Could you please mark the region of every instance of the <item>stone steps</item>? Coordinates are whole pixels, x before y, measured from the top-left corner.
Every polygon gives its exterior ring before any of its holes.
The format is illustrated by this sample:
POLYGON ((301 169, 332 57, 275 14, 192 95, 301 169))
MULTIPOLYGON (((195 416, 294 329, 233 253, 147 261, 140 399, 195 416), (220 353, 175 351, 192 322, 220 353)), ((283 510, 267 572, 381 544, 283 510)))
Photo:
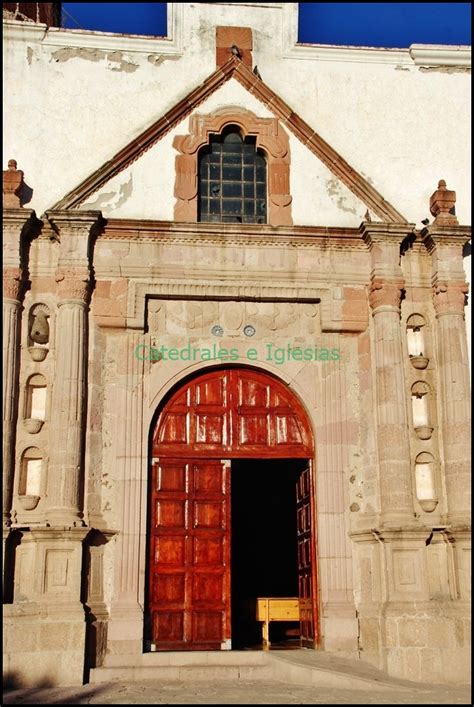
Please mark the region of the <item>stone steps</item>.
POLYGON ((345 689, 378 690, 382 689, 411 690, 414 684, 407 681, 392 679, 384 673, 357 660, 342 660, 317 651, 294 650, 290 651, 222 651, 164 652, 146 653, 139 655, 107 655, 102 667, 90 671, 90 683, 98 683, 149 680, 178 681, 185 682, 200 681, 273 680, 290 684, 345 689))
POLYGON ((244 651, 198 651, 194 652, 165 652, 145 653, 141 655, 107 655, 102 667, 90 671, 90 683, 108 682, 128 680, 177 680, 182 681, 205 680, 222 680, 226 681, 243 680, 268 679, 273 676, 273 668, 267 655, 261 651, 248 652, 244 651))

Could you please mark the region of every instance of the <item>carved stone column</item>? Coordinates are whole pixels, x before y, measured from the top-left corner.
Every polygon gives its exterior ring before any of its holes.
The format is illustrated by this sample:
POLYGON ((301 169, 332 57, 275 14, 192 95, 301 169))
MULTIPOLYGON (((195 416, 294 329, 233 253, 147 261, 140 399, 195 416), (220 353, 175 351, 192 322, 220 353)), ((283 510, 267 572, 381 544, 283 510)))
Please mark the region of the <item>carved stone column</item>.
POLYGON ((12 498, 12 493, 14 470, 14 452, 15 438, 14 434, 16 423, 18 391, 19 336, 21 304, 22 274, 20 268, 11 268, 3 270, 3 410, 3 528, 9 527, 12 498))
POLYGON ((10 517, 14 471, 14 455, 18 392, 19 357, 20 353, 19 343, 22 303, 25 282, 27 278, 24 253, 24 247, 21 242, 22 235, 28 228, 27 223, 37 222, 33 211, 18 207, 3 209, 3 235, 4 251, 3 274, 3 527, 8 528, 10 524, 10 517))
POLYGON ((415 520, 414 515, 406 394, 403 358, 402 337, 400 322, 400 304, 404 283, 399 263, 401 242, 412 230, 412 224, 390 224, 366 223, 361 226, 362 235, 371 252, 372 260, 372 271, 369 301, 373 316, 376 387, 376 408, 380 493, 381 520, 382 526, 412 526, 415 520))
POLYGON ((80 525, 82 521, 84 478, 83 471, 87 382, 87 357, 88 305, 92 281, 88 260, 91 229, 98 221, 98 212, 52 212, 47 215, 60 234, 60 255, 56 276, 58 300, 56 350, 56 369, 52 401, 51 428, 52 437, 48 478, 48 501, 47 518, 51 526, 80 525))
POLYGON ((468 286, 465 280, 462 252, 464 244, 470 239, 470 228, 459 226, 453 211, 455 192, 446 190, 446 184, 441 180, 438 190, 432 195, 430 203, 432 214, 436 216, 434 223, 423 230, 424 242, 432 257, 433 302, 437 321, 436 338, 437 369, 439 389, 440 421, 443 443, 444 471, 448 509, 447 521, 452 527, 470 525, 471 488, 470 451, 470 384, 466 329, 464 315, 464 308, 468 286))

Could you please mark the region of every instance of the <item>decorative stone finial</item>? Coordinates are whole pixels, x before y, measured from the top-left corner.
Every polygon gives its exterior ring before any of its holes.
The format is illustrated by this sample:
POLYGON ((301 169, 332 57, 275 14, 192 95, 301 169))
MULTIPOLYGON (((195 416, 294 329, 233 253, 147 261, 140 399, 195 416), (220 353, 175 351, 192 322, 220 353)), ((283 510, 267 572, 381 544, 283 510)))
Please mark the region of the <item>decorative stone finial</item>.
POLYGON ((454 213, 454 207, 456 200, 456 192, 451 190, 447 190, 445 180, 440 180, 438 184, 438 188, 432 195, 430 199, 430 212, 435 218, 434 223, 440 225, 457 225, 458 221, 454 213))
POLYGON ((8 162, 8 169, 3 171, 3 185, 4 207, 9 208, 17 208, 21 206, 19 193, 23 184, 23 172, 17 169, 17 161, 11 158, 8 162))

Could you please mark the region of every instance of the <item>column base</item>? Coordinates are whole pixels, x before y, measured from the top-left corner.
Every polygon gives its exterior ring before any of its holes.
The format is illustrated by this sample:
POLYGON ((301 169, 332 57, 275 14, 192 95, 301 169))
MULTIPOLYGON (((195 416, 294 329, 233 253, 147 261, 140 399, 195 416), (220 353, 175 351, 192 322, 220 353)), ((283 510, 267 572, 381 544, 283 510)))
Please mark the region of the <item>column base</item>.
POLYGON ((320 625, 322 638, 321 646, 325 651, 332 652, 338 652, 340 656, 358 658, 358 635, 359 631, 357 615, 354 605, 348 602, 329 602, 323 605, 320 625))
POLYGON ((139 654, 143 653, 144 639, 144 617, 143 610, 136 601, 135 602, 123 603, 112 605, 109 619, 107 635, 107 654, 139 654))

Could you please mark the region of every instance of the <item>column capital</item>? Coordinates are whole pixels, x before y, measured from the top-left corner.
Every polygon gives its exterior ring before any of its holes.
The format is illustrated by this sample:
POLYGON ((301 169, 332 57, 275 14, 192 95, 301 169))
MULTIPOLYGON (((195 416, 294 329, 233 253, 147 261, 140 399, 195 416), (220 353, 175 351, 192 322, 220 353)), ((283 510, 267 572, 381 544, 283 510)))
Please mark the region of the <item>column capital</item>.
POLYGON ((463 315, 466 302, 466 296, 469 290, 469 286, 467 282, 463 281, 444 281, 436 280, 433 285, 433 303, 437 317, 444 314, 458 314, 463 315))
POLYGON ((69 300, 86 304, 88 302, 91 290, 92 278, 91 280, 89 269, 85 267, 60 267, 56 270, 55 279, 58 285, 57 289, 59 298, 63 302, 59 302, 59 306, 69 300))
POLYGON ((9 268, 3 268, 3 300, 11 300, 20 302, 24 293, 25 279, 24 280, 22 269, 18 267, 13 267, 9 268))
POLYGON ((405 282, 404 278, 394 278, 392 279, 375 276, 373 276, 369 291, 369 302, 370 306, 374 312, 383 306, 385 312, 387 307, 389 309, 399 311, 402 294, 405 282))

